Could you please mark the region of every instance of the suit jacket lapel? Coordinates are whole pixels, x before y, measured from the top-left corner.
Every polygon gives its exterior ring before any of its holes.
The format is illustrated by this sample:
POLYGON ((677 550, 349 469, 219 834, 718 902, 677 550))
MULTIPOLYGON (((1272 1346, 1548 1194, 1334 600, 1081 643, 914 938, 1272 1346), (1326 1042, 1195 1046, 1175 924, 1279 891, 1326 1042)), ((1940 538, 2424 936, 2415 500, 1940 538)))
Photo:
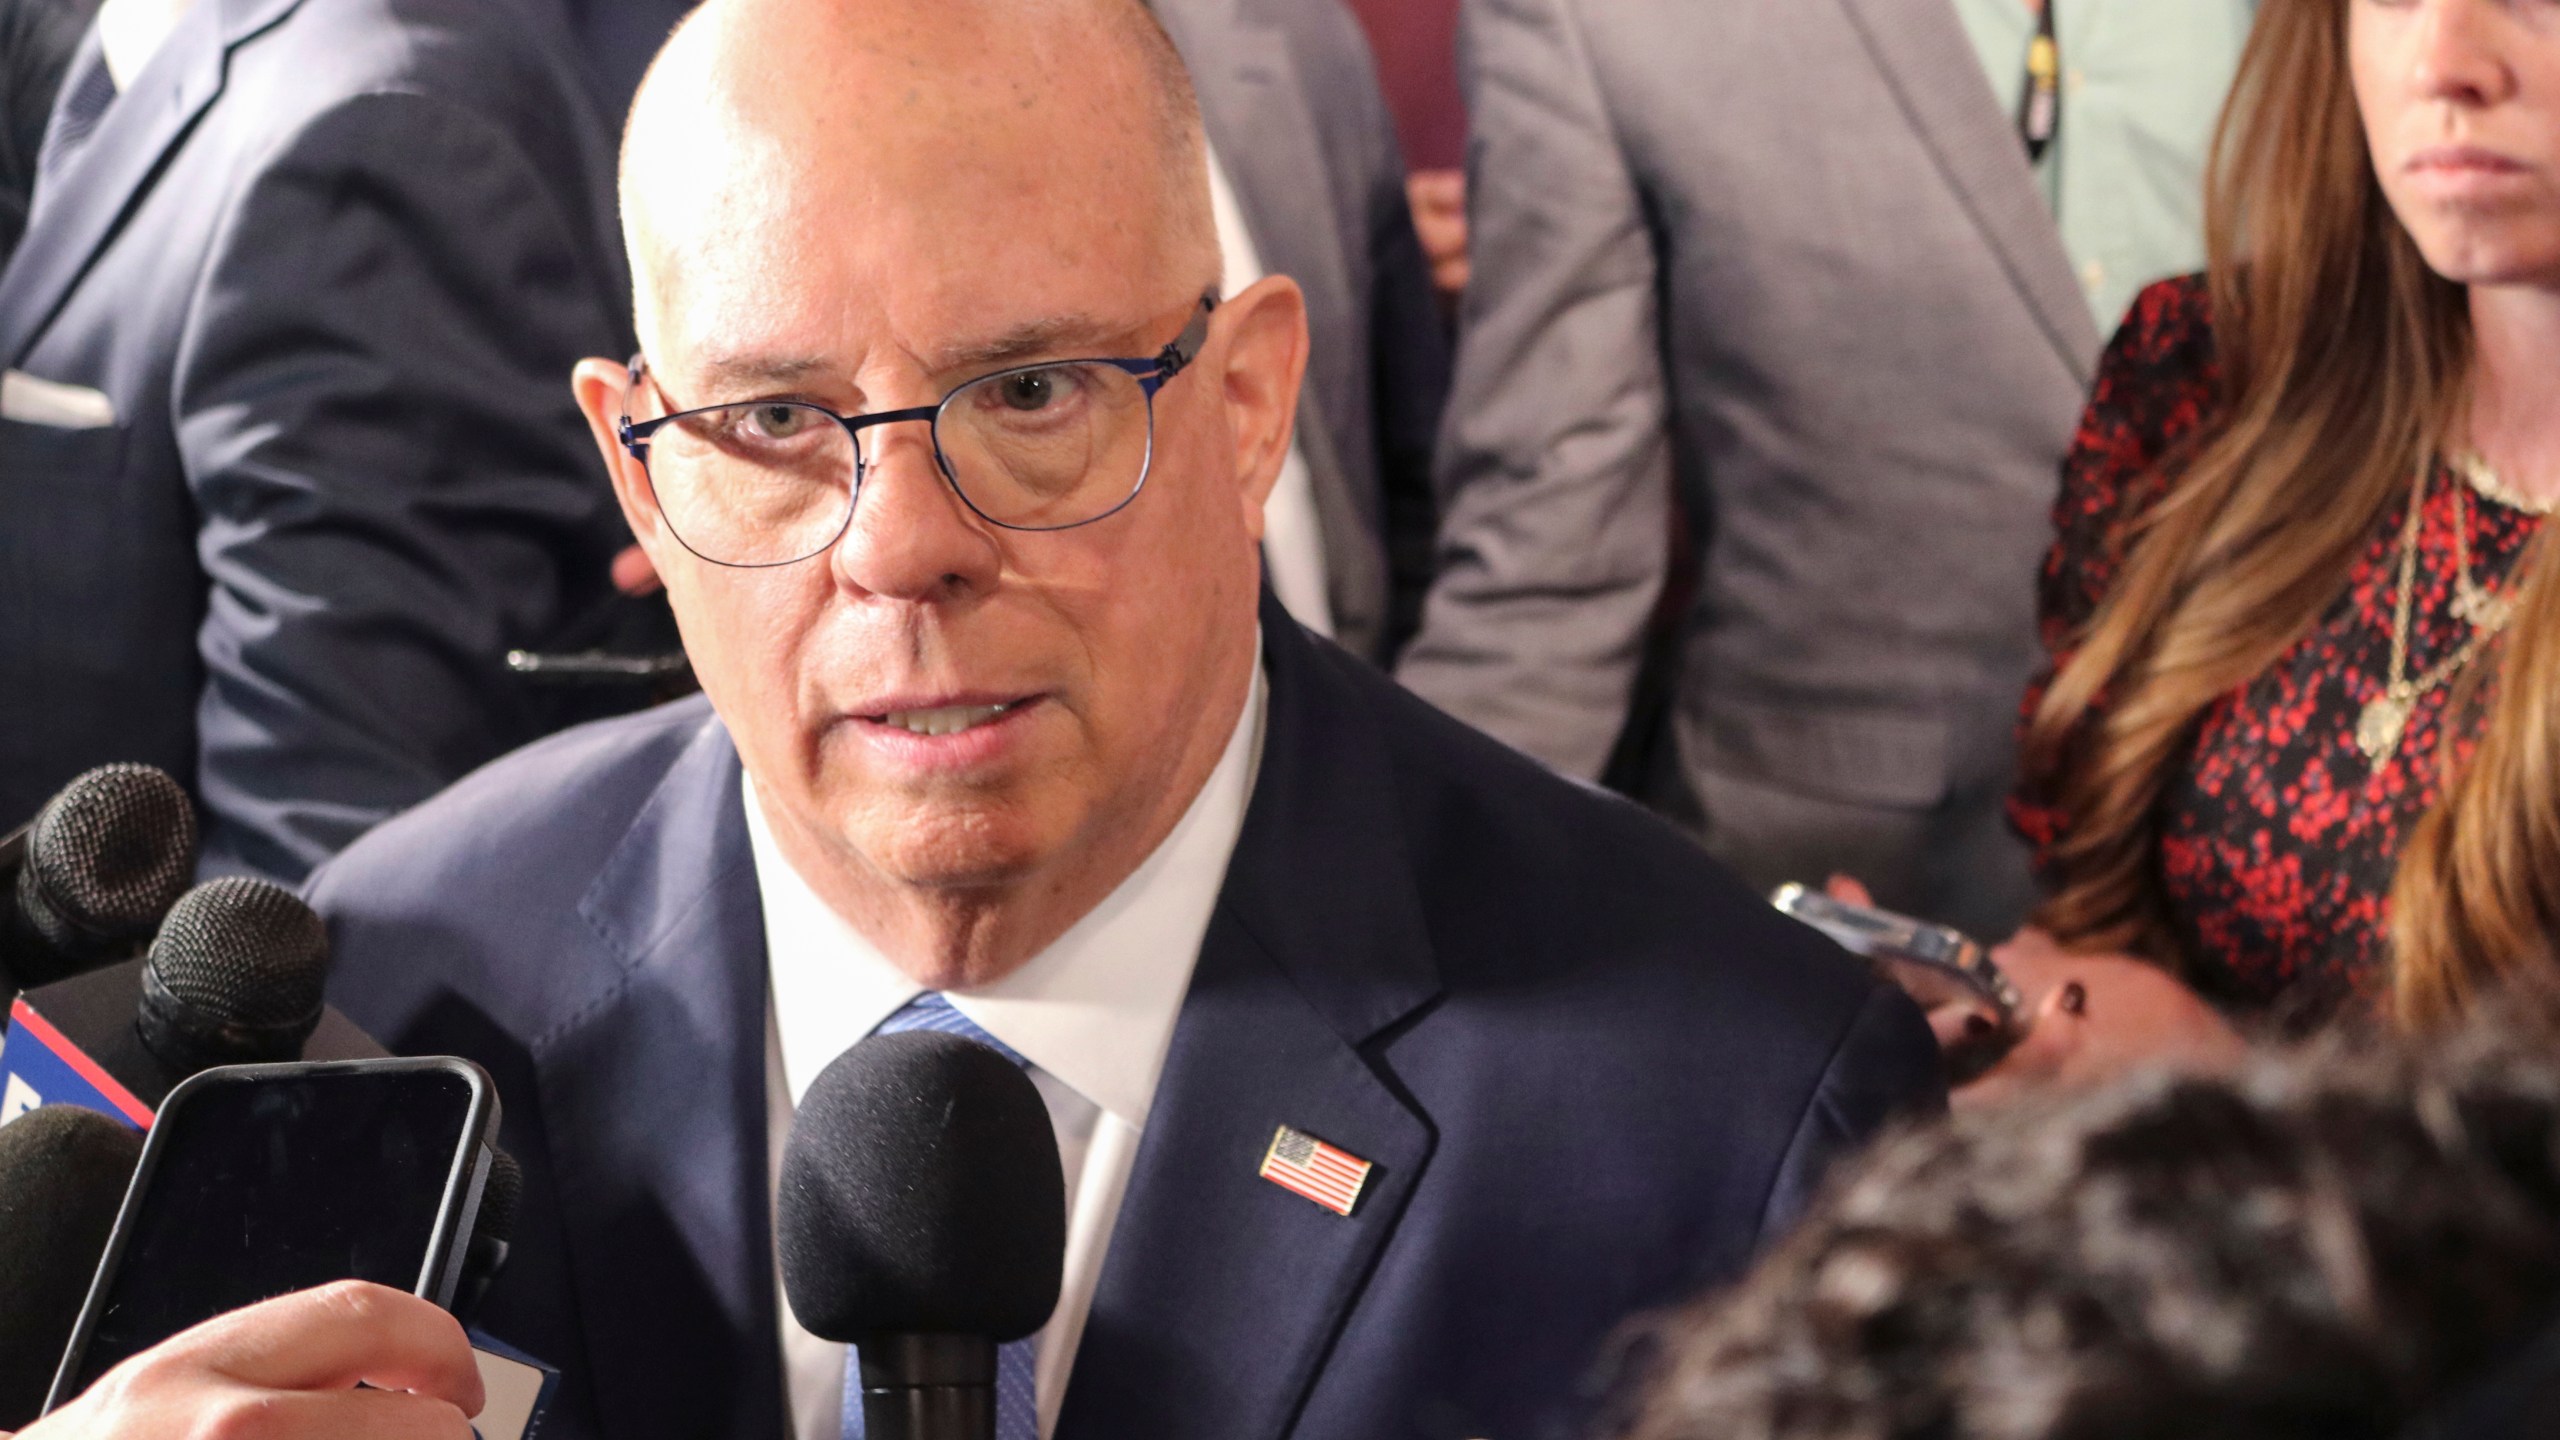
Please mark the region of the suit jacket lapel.
POLYGON ((1271 700, 1261 766, 1248 816, 1182 1012, 1081 1347, 1058 1432, 1062 1440, 1272 1440, 1288 1434, 1329 1348, 1394 1229, 1433 1149, 1433 1129, 1368 1062, 1362 1045, 1434 998, 1438 989, 1410 864, 1402 848, 1384 745, 1359 696, 1332 671, 1358 662, 1315 646, 1265 594, 1263 621, 1271 700), (1266 1151, 1284 1123, 1374 1163, 1357 1208, 1346 1219, 1257 1176, 1266 1151))
POLYGON ((1840 0, 1916 131, 1934 154, 1941 171, 2019 289, 2060 359, 2084 388, 2092 380, 2101 338, 2014 129, 1989 99, 1982 64, 1947 0, 1840 0))
POLYGON ((583 899, 579 910, 612 964, 596 997, 535 1045, 541 1111, 568 1226, 570 1264, 588 1352, 577 1359, 593 1379, 603 1434, 779 1435, 782 1377, 768 1208, 764 1066, 766 983, 762 913, 741 806, 738 760, 723 727, 709 716, 583 899))
MULTIPOLYGON (((1346 252, 1366 249, 1366 232, 1340 213, 1308 93, 1282 27, 1244 15, 1235 0, 1157 0, 1157 12, 1196 76, 1205 131, 1235 189, 1264 270, 1297 278, 1306 294, 1314 353, 1341 353, 1368 346, 1367 319, 1347 268, 1346 252)), ((1353 392, 1350 367, 1310 366, 1303 389, 1297 443, 1306 459, 1325 542, 1330 592, 1339 632, 1362 650, 1384 624, 1388 581, 1379 549, 1383 526, 1375 465, 1340 448, 1336 437, 1363 433, 1355 421, 1365 400, 1353 392)))
POLYGON ((15 366, 163 168, 165 159, 222 90, 229 48, 282 20, 301 0, 200 0, 183 15, 130 88, 120 95, 77 155, 51 181, 30 214, 28 228, 0 284, 0 358, 15 366))

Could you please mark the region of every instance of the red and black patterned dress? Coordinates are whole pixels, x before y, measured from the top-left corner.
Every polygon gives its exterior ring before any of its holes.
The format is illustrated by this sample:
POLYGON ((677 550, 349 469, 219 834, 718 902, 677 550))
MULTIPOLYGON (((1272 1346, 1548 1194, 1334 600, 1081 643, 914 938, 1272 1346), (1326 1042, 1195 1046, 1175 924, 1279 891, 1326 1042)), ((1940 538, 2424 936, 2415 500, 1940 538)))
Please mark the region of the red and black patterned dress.
MULTIPOLYGON (((2397 751, 2375 768, 2353 738, 2359 714, 2387 685, 2406 500, 2392 507, 2355 563, 2344 591, 2307 635, 2255 680, 2219 699, 2202 717, 2189 760, 2164 791, 2159 864, 2171 921, 2199 988, 2229 1008, 2305 1021, 2382 992, 2390 883, 2403 837, 2439 795, 2439 740, 2451 683, 2421 695, 2397 751)), ((2064 474, 2056 511, 2057 539, 2041 575, 2039 607, 2044 648, 2057 666, 2115 579, 2130 523, 2174 481, 2176 458, 2159 474, 2154 465, 2211 420, 2220 401, 2207 292, 2200 276, 2149 287, 2108 350, 2064 474)), ((2472 576, 2499 591, 2538 518, 2486 499, 2439 461, 2424 499, 2407 672, 2419 676, 2471 639, 2472 625, 2452 613, 2455 526, 2467 509, 2472 576)), ((2030 784, 2011 800, 2012 819, 2045 863, 2070 818, 2030 784)), ((2048 667, 2028 691, 2030 714, 2053 671, 2048 667)), ((2454 736, 2458 765, 2476 737, 2454 736)))

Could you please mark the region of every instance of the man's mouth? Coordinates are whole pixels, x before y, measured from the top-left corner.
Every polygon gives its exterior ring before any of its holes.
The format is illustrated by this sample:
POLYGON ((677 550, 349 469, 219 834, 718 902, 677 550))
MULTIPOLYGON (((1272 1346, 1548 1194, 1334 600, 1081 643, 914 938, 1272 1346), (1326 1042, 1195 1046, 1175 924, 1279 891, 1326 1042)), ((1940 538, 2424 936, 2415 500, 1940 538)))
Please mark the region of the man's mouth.
POLYGON ((865 718, 872 722, 923 736, 944 736, 957 734, 994 721, 1027 703, 1023 700, 994 704, 958 705, 894 711, 865 718))

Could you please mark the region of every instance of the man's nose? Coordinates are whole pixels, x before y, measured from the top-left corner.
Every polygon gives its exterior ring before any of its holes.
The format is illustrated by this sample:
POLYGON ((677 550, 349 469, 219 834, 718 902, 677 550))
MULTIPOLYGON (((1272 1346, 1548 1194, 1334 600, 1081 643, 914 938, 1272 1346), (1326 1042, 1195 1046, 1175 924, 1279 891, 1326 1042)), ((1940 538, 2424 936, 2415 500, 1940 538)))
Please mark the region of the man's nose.
POLYGON ((991 527, 966 506, 939 467, 927 424, 904 422, 874 427, 864 434, 865 466, 848 528, 830 554, 839 583, 863 592, 903 600, 952 600, 991 588, 1001 570, 1001 554, 991 527))
POLYGON ((2499 42, 2504 22, 2496 0, 2423 0, 2424 12, 2419 19, 2412 78, 2421 96, 2469 108, 2507 100, 2515 89, 2514 73, 2499 42))

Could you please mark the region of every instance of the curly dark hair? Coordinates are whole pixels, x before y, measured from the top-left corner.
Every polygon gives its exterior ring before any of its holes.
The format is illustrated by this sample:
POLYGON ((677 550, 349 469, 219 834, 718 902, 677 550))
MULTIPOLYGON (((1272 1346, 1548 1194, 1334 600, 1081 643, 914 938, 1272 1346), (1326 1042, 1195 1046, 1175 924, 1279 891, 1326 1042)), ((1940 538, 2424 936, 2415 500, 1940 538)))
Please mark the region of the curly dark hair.
POLYGON ((1637 1347, 1648 1382, 1612 1433, 1626 1440, 2290 1440, 2391 1437, 2468 1376, 2551 1322, 2560 1284, 2560 1029, 2474 1029, 2417 1047, 2326 1050, 2263 1058, 2234 1078, 2150 1075, 2099 1091, 2055 1096, 1894 1134, 1838 1178, 1803 1226, 1734 1290, 1646 1328, 1637 1347))

